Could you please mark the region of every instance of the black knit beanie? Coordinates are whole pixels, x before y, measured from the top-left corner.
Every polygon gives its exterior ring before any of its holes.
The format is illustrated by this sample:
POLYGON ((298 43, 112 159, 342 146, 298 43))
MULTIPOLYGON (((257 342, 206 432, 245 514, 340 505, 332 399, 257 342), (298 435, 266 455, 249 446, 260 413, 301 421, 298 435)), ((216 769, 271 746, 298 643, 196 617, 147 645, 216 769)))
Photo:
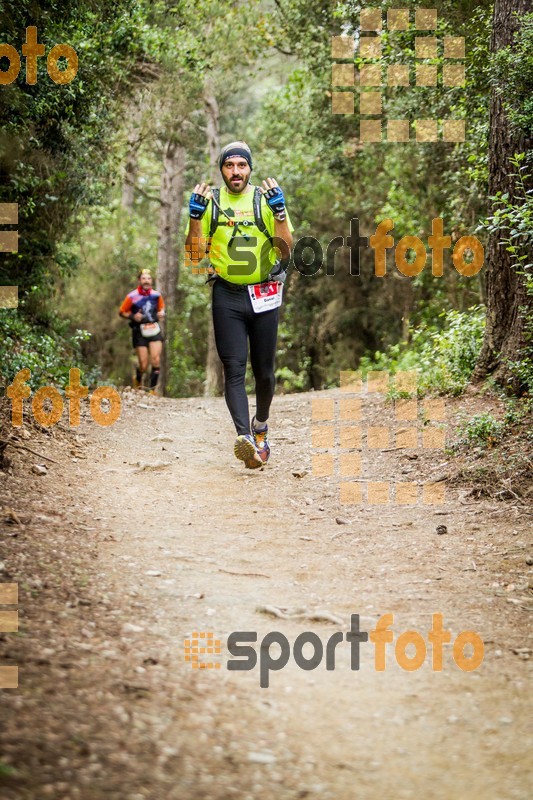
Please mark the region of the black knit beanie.
POLYGON ((251 170, 253 167, 251 150, 245 142, 241 141, 234 141, 225 146, 222 150, 219 157, 219 166, 220 170, 227 159, 239 156, 245 159, 249 165, 251 170))

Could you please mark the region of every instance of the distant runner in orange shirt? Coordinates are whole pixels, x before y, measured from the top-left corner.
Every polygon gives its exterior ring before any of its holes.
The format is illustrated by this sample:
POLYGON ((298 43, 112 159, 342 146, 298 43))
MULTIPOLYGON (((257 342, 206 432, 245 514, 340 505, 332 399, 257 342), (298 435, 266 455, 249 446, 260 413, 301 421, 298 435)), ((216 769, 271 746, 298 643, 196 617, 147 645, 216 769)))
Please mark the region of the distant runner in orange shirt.
POLYGON ((132 346, 137 351, 138 365, 136 372, 135 388, 141 388, 143 375, 147 371, 149 356, 152 369, 150 379, 150 391, 155 395, 160 373, 160 363, 163 344, 163 337, 159 321, 165 317, 164 303, 162 295, 152 288, 152 276, 150 270, 144 269, 138 274, 139 286, 127 295, 120 307, 119 315, 128 320, 132 331, 132 346))

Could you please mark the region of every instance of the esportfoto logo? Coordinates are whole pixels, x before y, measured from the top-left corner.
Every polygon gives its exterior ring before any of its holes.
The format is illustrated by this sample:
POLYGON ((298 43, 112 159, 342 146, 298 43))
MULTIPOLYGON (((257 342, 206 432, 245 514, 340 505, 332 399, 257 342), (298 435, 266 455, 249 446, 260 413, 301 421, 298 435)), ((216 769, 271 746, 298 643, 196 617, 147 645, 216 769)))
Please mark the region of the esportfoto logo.
MULTIPOLYGON (((359 614, 352 614, 350 620, 350 630, 345 633, 338 631, 331 635, 325 644, 317 634, 311 631, 304 631, 297 636, 292 646, 292 656, 297 666, 304 671, 313 671, 325 661, 326 671, 333 671, 336 667, 337 646, 345 641, 350 645, 350 670, 360 671, 360 645, 369 641, 374 645, 374 668, 376 672, 384 672, 387 667, 386 645, 394 642, 394 633, 390 628, 394 622, 394 615, 388 612, 378 619, 374 629, 369 632, 359 630, 359 614)), ((259 665, 259 682, 262 689, 270 686, 270 673, 282 670, 289 662, 291 655, 291 644, 285 635, 279 631, 272 631, 262 638, 257 649, 258 635, 256 631, 239 631, 229 634, 226 644, 228 652, 235 658, 227 660, 226 667, 229 671, 252 671, 259 665)), ((213 632, 202 631, 193 633, 184 643, 184 659, 195 669, 222 669, 222 659, 213 660, 213 656, 222 656, 221 639, 216 639, 213 632), (199 658, 208 654, 209 660, 205 662, 199 658)), ((419 631, 408 630, 401 633, 395 641, 394 656, 397 665, 405 671, 411 672, 419 669, 426 661, 428 646, 423 635, 419 631)), ((453 641, 452 658, 458 668, 466 672, 475 671, 481 664, 484 657, 484 644, 480 636, 472 631, 461 631, 453 641)), ((431 652, 431 669, 436 672, 443 671, 444 659, 443 645, 452 643, 452 632, 443 628, 443 615, 435 612, 432 616, 432 628, 426 633, 431 652)))

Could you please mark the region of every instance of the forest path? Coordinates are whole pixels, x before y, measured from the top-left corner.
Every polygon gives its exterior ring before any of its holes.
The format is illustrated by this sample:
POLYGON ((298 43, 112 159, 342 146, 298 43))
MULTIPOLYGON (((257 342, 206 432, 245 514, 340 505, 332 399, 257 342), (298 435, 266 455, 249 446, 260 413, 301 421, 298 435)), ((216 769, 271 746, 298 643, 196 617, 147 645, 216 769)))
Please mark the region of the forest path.
MULTIPOLYGON (((233 432, 223 399, 161 399, 125 393, 121 419, 107 429, 86 420, 80 430, 89 460, 70 463, 68 453, 57 475, 58 492, 71 493, 69 511, 76 524, 97 530, 98 544, 89 587, 94 608, 72 608, 72 636, 62 647, 75 653, 76 666, 50 715, 59 713, 55 745, 82 735, 88 752, 65 751, 36 795, 8 789, 7 798, 45 797, 130 800, 324 798, 333 800, 419 798, 519 798, 530 797, 528 746, 530 662, 521 660, 513 651, 527 646, 528 601, 517 574, 527 572, 528 520, 521 510, 502 503, 470 500, 467 491, 449 488, 443 505, 341 505, 337 477, 314 477, 311 468, 311 400, 340 398, 339 390, 276 397, 271 418, 272 458, 265 469, 249 472, 232 455, 233 432), (302 631, 313 631, 324 644, 337 631, 348 631, 351 614, 360 614, 361 631, 371 631, 380 615, 393 613, 394 642, 386 648, 386 671, 374 670, 374 644, 362 642, 360 671, 350 670, 350 646, 345 640, 337 646, 335 671, 326 671, 324 661, 312 672, 298 668, 292 655, 293 642, 302 631), (271 630, 283 633, 291 646, 291 658, 282 670, 270 673, 269 688, 259 686, 259 670, 228 671, 227 636, 233 631, 257 631, 259 643, 271 630), (442 672, 432 671, 428 634, 433 613, 442 613, 453 640, 462 630, 476 631, 485 643, 485 660, 477 670, 465 673, 454 664, 451 645, 445 645, 442 672), (184 640, 199 631, 213 632, 223 645, 219 669, 193 669, 184 659, 184 640), (394 647, 400 633, 418 630, 427 642, 427 661, 416 671, 407 672, 396 663, 394 647), (304 617, 278 618, 258 609, 265 606, 304 610, 304 617), (318 610, 342 618, 343 623, 305 618, 318 610), (437 535, 437 525, 447 525, 447 535, 437 535)), ((417 450, 417 459, 387 448, 364 455, 363 475, 376 479, 423 481, 442 473, 446 456, 431 450, 417 450)), ((391 410, 376 396, 364 406, 367 423, 385 426, 391 410)), ((469 401, 462 399, 449 411, 452 415, 469 401)), ((47 666, 40 666, 40 681, 46 681, 47 666)))

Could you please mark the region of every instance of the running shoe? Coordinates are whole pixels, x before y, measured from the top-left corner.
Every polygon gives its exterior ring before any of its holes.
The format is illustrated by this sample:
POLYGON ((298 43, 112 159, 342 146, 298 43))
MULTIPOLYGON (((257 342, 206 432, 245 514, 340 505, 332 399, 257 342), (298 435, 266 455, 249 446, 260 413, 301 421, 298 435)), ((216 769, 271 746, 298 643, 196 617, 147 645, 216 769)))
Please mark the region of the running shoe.
POLYGON ((268 461, 270 454, 270 447, 267 436, 268 436, 268 427, 267 425, 264 430, 258 431, 254 429, 255 416, 252 422, 252 433, 256 448, 263 463, 268 461))
POLYGON ((234 450, 235 456, 240 460, 244 461, 246 467, 252 469, 258 468, 263 466, 263 461, 254 442, 254 438, 249 434, 245 435, 239 435, 235 441, 234 450))

